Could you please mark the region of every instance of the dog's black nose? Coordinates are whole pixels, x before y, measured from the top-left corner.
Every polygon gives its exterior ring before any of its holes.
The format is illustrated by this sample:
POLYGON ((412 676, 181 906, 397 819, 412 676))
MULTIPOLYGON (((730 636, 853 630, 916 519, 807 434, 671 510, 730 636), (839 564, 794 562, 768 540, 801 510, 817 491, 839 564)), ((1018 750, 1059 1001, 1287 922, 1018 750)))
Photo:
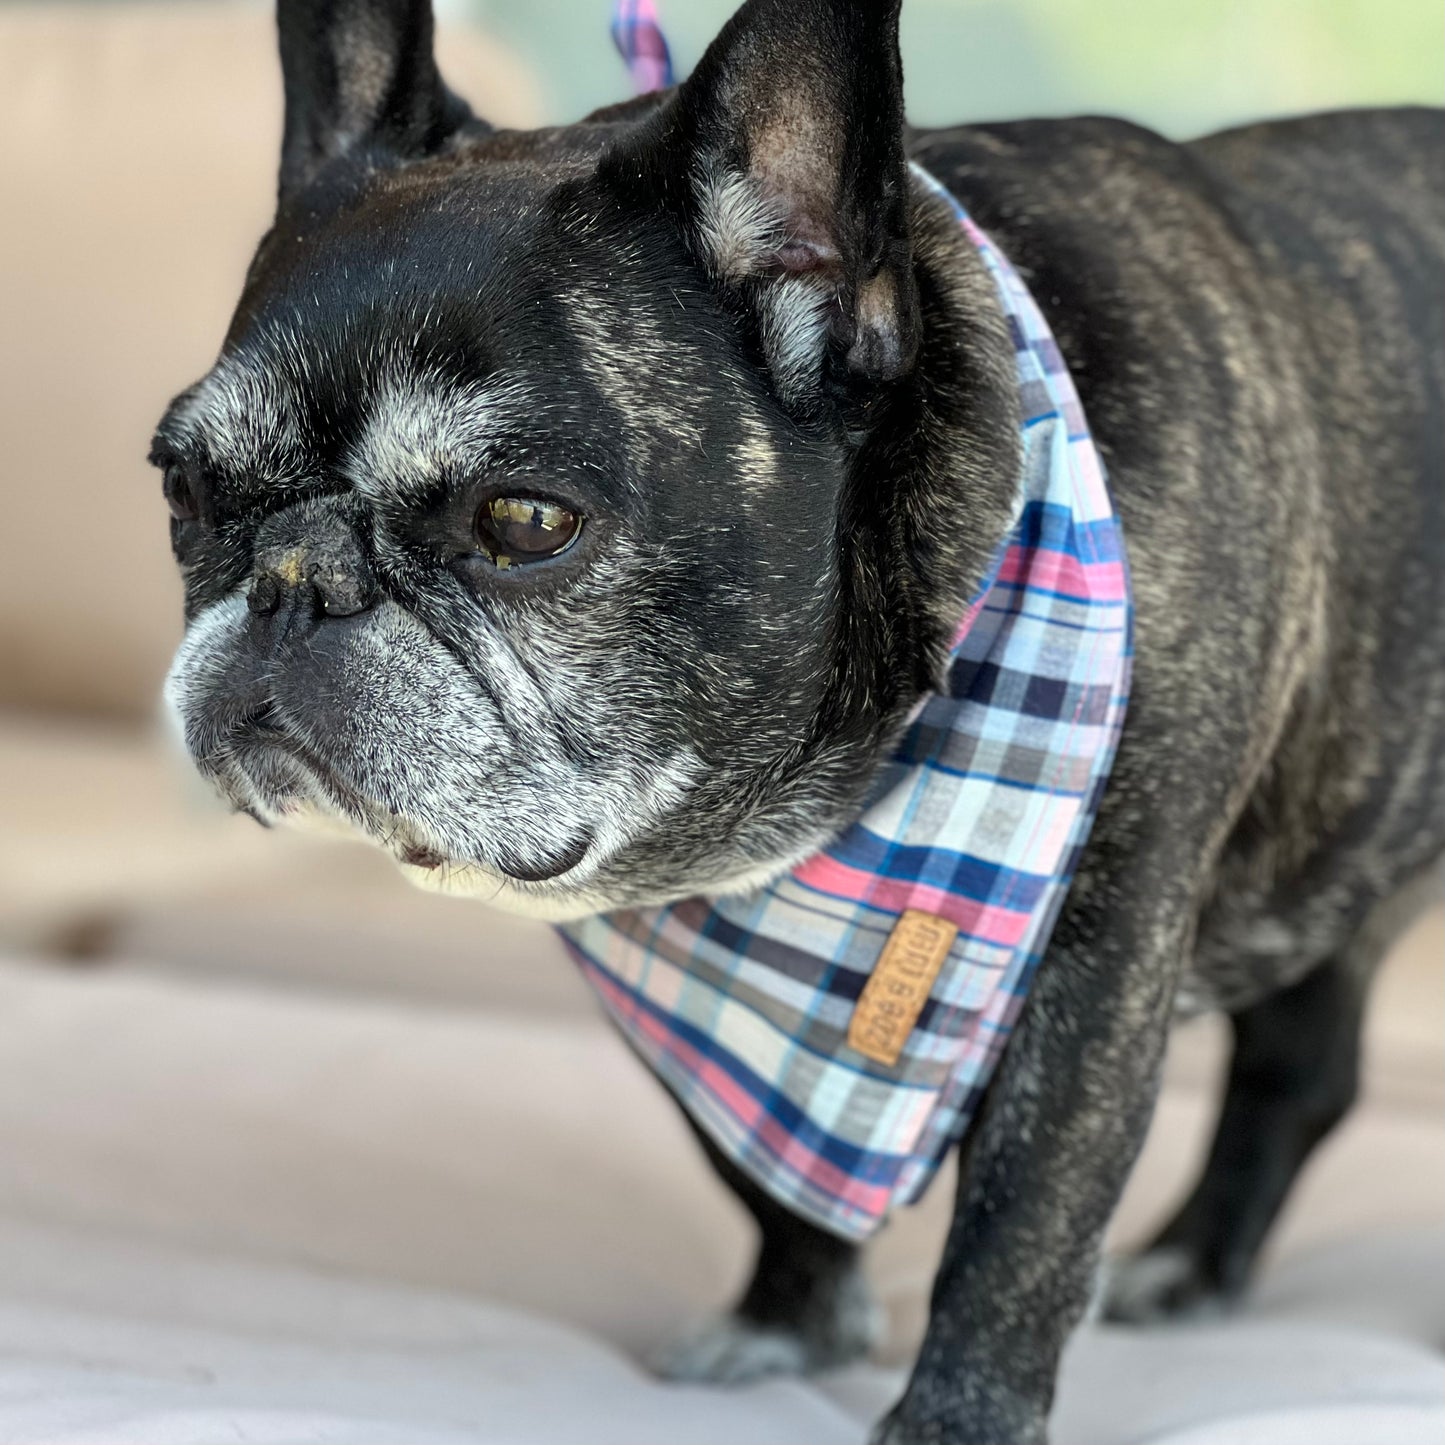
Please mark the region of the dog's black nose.
POLYGON ((309 503, 290 508, 265 522, 257 539, 253 575, 247 598, 249 610, 259 616, 269 616, 284 610, 302 609, 311 617, 347 618, 369 610, 377 600, 377 585, 351 521, 338 509, 322 503, 309 503))
POLYGON ((327 561, 317 562, 301 549, 291 550, 263 562, 259 557, 256 571, 247 595, 248 608, 257 615, 273 615, 293 598, 308 604, 312 616, 347 617, 366 611, 375 603, 375 590, 369 580, 356 572, 327 561))

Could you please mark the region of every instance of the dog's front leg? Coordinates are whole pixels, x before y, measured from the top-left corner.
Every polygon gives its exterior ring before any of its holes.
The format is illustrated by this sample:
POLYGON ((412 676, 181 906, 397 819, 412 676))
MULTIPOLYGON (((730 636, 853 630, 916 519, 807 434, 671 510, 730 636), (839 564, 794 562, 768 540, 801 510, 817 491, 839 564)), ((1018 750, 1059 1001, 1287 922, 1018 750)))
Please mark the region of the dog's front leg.
POLYGON ((1190 871, 1167 873, 1157 855, 1147 867, 1094 862, 1077 881, 976 1127, 964 1144, 955 1214, 932 1295, 930 1322, 913 1376, 900 1402, 878 1428, 874 1445, 1042 1445, 1062 1346, 1089 1304, 1105 1228, 1142 1142, 1150 1117, 1181 959, 1192 935, 1190 905, 1179 885, 1190 871))

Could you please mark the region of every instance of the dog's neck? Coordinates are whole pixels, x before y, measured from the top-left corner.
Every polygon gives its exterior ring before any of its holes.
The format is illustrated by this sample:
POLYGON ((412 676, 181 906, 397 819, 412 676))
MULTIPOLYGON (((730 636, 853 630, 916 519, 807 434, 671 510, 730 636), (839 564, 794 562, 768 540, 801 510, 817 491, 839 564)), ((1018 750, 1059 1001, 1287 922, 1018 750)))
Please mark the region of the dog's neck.
POLYGON ((900 737, 918 701, 942 684, 954 636, 1010 527, 1021 467, 1020 407, 1014 346, 994 282, 945 198, 922 175, 911 175, 914 263, 921 303, 923 333, 913 374, 864 403, 848 421, 855 443, 839 527, 843 558, 832 670, 808 734, 760 770, 758 789, 778 815, 795 806, 812 815, 825 795, 858 798, 900 737))

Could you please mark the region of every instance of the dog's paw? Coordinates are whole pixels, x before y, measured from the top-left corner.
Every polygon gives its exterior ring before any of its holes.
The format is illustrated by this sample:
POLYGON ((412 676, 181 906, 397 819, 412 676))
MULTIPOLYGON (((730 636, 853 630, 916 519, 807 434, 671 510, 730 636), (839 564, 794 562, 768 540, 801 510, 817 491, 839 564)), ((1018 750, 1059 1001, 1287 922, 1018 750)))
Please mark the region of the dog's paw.
POLYGON ((810 1368, 808 1347, 801 1335, 789 1330, 762 1326, 732 1314, 713 1320, 698 1331, 656 1353, 650 1363, 653 1371, 663 1379, 686 1383, 740 1384, 767 1376, 804 1374, 810 1368))
POLYGON ((1218 1316, 1227 1310, 1232 1300, 1206 1277, 1191 1252, 1176 1246, 1161 1246, 1138 1255, 1114 1258, 1105 1263, 1101 1281, 1101 1316, 1107 1322, 1139 1325, 1175 1321, 1198 1321, 1218 1316))
POLYGON ((763 1324, 735 1313, 720 1317, 679 1342, 671 1344, 652 1358, 652 1369, 663 1378, 680 1382, 738 1384, 768 1376, 809 1374, 841 1367, 865 1357, 883 1334, 886 1317, 870 1296, 860 1275, 846 1281, 826 1308, 807 1312, 801 1325, 763 1324))

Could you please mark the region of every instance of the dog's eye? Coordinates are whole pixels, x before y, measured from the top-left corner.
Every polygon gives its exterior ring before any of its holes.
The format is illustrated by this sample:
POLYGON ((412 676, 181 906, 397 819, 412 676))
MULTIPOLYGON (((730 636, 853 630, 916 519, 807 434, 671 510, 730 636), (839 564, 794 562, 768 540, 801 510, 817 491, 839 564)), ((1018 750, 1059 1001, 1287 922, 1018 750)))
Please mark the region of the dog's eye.
POLYGON ((194 487, 184 468, 174 464, 167 467, 164 472, 163 491, 172 516, 177 521, 183 522, 196 520, 199 516, 199 505, 194 487))
POLYGON ((559 504, 534 498, 498 497, 482 503, 475 520, 475 531, 482 550, 498 568, 503 569, 556 556, 571 546, 581 532, 583 520, 579 514, 559 504))

